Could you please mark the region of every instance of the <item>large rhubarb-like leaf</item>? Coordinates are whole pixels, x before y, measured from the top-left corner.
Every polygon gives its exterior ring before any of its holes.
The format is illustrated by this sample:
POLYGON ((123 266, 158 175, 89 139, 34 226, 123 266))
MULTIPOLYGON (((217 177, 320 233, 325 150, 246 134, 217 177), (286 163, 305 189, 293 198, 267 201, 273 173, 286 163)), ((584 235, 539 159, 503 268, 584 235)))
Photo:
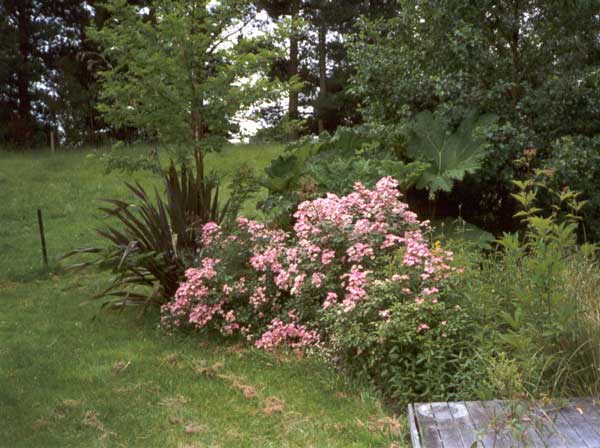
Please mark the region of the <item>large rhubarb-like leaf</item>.
POLYGON ((480 115, 473 113, 468 114, 454 133, 448 133, 445 126, 434 117, 433 113, 426 111, 417 114, 413 121, 407 154, 414 159, 429 162, 430 166, 421 176, 416 185, 418 189, 427 189, 433 197, 439 191, 451 191, 455 182, 462 180, 467 173, 474 173, 481 168, 481 163, 487 152, 484 139, 474 131, 488 126, 496 120, 495 116, 490 114, 480 115))

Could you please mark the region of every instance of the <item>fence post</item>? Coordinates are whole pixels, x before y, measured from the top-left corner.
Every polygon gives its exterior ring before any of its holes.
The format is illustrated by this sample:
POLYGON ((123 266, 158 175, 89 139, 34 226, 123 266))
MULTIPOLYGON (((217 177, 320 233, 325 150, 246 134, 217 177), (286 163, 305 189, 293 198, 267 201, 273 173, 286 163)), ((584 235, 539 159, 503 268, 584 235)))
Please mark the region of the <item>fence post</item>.
POLYGON ((39 228, 41 243, 42 249, 42 253, 44 265, 47 269, 48 265, 48 261, 46 245, 44 229, 42 214, 42 213, 41 209, 37 208, 37 213, 39 228))

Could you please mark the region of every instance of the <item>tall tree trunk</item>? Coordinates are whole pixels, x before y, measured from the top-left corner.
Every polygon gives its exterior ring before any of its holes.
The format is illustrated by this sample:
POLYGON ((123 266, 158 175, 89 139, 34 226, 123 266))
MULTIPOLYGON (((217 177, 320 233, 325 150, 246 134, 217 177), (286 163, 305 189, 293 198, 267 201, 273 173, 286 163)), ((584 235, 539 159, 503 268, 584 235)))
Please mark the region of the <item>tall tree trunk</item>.
MULTIPOLYGON (((289 76, 298 75, 298 68, 299 64, 298 60, 299 38, 295 29, 290 39, 290 58, 288 68, 288 72, 289 76)), ((298 112, 299 102, 299 94, 297 90, 291 89, 289 93, 289 103, 288 116, 290 120, 297 120, 299 116, 298 112)), ((293 21, 297 20, 299 15, 299 0, 292 0, 291 9, 291 15, 293 21)), ((293 131, 292 138, 297 138, 297 131, 293 131)))
POLYGON ((326 39, 327 31, 325 23, 322 22, 319 26, 318 37, 318 47, 319 69, 319 108, 322 110, 316 111, 319 117, 318 122, 318 129, 320 135, 325 129, 325 125, 322 111, 325 100, 325 96, 327 92, 327 77, 326 62, 327 64, 326 55, 326 39))

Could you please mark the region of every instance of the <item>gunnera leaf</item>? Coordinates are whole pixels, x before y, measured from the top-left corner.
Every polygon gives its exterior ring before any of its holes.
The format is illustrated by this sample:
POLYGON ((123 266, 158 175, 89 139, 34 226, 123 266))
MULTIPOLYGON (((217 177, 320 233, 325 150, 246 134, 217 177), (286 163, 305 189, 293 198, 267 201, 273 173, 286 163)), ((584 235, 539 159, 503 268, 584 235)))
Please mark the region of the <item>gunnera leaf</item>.
POLYGON ((474 132, 478 129, 487 127, 496 120, 496 116, 492 114, 479 115, 475 112, 468 113, 454 133, 448 133, 443 123, 435 117, 432 112, 426 111, 416 115, 411 125, 410 136, 406 154, 413 159, 429 162, 430 166, 423 173, 416 184, 417 188, 429 190, 430 194, 434 194, 440 191, 451 191, 455 182, 463 179, 467 173, 474 173, 481 168, 482 161, 487 153, 484 139, 481 134, 474 132))

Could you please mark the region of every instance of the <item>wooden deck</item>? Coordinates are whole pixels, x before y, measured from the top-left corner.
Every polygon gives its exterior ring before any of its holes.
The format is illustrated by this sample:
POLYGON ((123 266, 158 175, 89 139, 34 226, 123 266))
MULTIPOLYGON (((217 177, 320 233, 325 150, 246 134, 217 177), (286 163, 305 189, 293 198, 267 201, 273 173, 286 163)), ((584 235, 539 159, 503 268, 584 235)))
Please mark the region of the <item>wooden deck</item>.
POLYGON ((418 448, 461 448, 482 447, 486 448, 527 447, 600 448, 600 403, 589 399, 575 399, 542 406, 528 402, 508 402, 504 401, 420 403, 409 405, 408 416, 413 447, 418 448))

